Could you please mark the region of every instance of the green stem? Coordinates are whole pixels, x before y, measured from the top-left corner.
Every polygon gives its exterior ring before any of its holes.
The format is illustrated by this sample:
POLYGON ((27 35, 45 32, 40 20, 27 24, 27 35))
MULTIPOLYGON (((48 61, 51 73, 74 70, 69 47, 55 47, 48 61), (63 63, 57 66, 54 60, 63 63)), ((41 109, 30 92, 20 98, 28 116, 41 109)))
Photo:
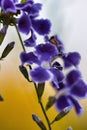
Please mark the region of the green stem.
POLYGON ((51 125, 55 122, 55 118, 50 124, 51 125))
POLYGON ((23 42, 19 32, 16 24, 14 24, 19 38, 21 45, 24 51, 25 52, 26 52, 25 48, 23 44, 23 42))
POLYGON ((39 100, 37 89, 37 87, 35 83, 34 84, 35 88, 38 99, 38 101, 40 105, 43 112, 45 118, 47 122, 49 130, 52 130, 51 127, 49 119, 45 111, 43 104, 41 100, 39 100))

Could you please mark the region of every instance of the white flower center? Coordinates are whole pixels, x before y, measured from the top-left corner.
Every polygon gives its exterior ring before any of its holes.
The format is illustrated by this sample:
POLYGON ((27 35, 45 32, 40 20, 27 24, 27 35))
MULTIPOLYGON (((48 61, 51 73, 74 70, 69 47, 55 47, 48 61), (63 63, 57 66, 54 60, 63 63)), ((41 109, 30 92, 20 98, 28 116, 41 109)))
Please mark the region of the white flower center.
POLYGON ((42 67, 46 69, 50 69, 50 65, 49 62, 45 61, 43 61, 41 65, 42 67))

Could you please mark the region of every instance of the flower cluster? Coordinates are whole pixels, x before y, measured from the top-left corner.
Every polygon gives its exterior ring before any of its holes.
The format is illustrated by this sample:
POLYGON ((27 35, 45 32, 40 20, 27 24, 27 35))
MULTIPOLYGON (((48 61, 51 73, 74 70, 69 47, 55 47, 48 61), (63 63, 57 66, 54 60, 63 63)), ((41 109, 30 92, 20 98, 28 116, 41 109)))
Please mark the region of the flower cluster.
POLYGON ((34 3, 34 1, 32 0, 30 0, 23 2, 16 0, 1 0, 0 3, 1 11, 0 20, 3 24, 3 26, 10 25, 16 25, 18 26, 18 30, 23 33, 27 35, 31 32, 31 37, 25 41, 26 46, 33 46, 33 44, 35 44, 36 37, 34 33, 34 31, 40 35, 45 35, 49 33, 50 32, 51 22, 47 19, 40 18, 42 19, 40 19, 38 18, 39 14, 40 9, 41 11, 42 5, 43 4, 38 3, 34 3), (32 45, 28 44, 31 42, 32 42, 32 45), (7 22, 6 20, 7 18, 7 22))
POLYGON ((83 110, 78 101, 80 99, 86 97, 87 93, 87 84, 83 81, 82 76, 77 66, 78 66, 81 58, 80 54, 77 52, 73 52, 65 53, 64 50, 64 46, 57 37, 58 36, 54 36, 49 39, 46 38, 46 42, 43 44, 36 45, 34 48, 34 51, 31 51, 27 53, 23 52, 21 53, 20 57, 23 65, 26 63, 32 66, 32 68, 29 72, 33 82, 38 83, 43 83, 48 81, 52 84, 53 88, 57 91, 57 96, 55 104, 56 104, 56 108, 60 111, 67 107, 71 107, 71 109, 74 105, 77 114, 79 115, 82 113, 82 109, 83 110), (64 64, 62 66, 58 61, 58 57, 59 59, 60 57, 64 64), (66 75, 65 70, 65 69, 69 70, 69 71, 66 75))

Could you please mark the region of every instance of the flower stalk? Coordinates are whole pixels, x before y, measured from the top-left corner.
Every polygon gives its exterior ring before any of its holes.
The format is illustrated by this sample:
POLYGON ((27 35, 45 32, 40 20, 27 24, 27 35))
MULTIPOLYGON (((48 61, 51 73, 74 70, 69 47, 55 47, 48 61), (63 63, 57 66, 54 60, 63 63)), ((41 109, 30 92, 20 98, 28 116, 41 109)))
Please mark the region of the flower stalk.
MULTIPOLYGON (((45 109, 41 100, 41 98, 39 98, 38 93, 37 86, 35 82, 34 85, 36 92, 38 100, 38 104, 39 103, 43 113, 48 125, 49 130, 52 130, 49 119, 46 113, 45 109)), ((22 39, 17 27, 16 23, 15 26, 19 39, 24 52, 26 52, 25 47, 24 47, 22 39)))
POLYGON ((16 24, 14 24, 16 30, 20 41, 22 47, 24 52, 26 52, 25 48, 23 44, 23 42, 21 36, 19 32, 16 24))

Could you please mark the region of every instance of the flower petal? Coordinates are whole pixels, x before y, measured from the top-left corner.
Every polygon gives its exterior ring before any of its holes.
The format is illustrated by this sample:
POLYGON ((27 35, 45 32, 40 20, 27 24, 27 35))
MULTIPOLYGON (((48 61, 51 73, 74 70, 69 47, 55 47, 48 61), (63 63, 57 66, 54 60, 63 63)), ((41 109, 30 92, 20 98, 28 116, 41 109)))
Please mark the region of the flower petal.
POLYGON ((37 20, 32 20, 32 25, 35 30, 38 34, 43 35, 48 34, 50 31, 51 24, 49 20, 47 19, 39 19, 37 20))
POLYGON ((25 46, 30 47, 34 47, 36 44, 36 37, 33 31, 31 29, 31 35, 28 39, 24 41, 25 45, 25 46))
POLYGON ((16 9, 13 1, 11 0, 2 0, 1 3, 2 8, 5 13, 9 12, 16 13, 16 9))
POLYGON ((65 67, 69 67, 73 65, 76 66, 79 64, 81 57, 79 53, 77 52, 69 52, 71 53, 67 53, 69 54, 63 57, 63 58, 65 66, 65 67))
POLYGON ((30 32, 31 25, 31 21, 28 15, 24 13, 23 14, 19 19, 18 22, 18 28, 20 32, 27 34, 30 32))
POLYGON ((66 79, 68 85, 70 86, 74 84, 76 82, 81 78, 81 74, 80 71, 74 69, 74 70, 71 71, 67 74, 66 79))
POLYGON ((16 8, 19 10, 27 11, 26 10, 27 8, 31 8, 33 4, 33 1, 32 0, 28 0, 28 1, 16 4, 16 8))
POLYGON ((38 63, 39 62, 37 56, 32 52, 28 53, 22 52, 20 56, 20 58, 22 62, 22 64, 27 63, 31 64, 36 63, 38 63))
POLYGON ((59 81, 57 82, 61 82, 64 78, 64 76, 63 72, 57 69, 52 68, 49 70, 53 73, 54 77, 55 80, 55 78, 59 81))
POLYGON ((30 71, 30 75, 32 79, 33 82, 44 83, 42 82, 48 81, 51 77, 50 73, 45 69, 41 67, 37 67, 39 68, 36 68, 30 71))
POLYGON ((83 80, 80 80, 74 85, 73 86, 71 89, 71 93, 75 95, 76 96, 80 97, 81 98, 86 97, 87 93, 87 86, 84 82, 83 80))
POLYGON ((59 97, 56 102, 56 108, 60 111, 61 111, 65 108, 67 107, 71 107, 71 105, 70 101, 69 101, 67 96, 63 95, 59 97))
POLYGON ((58 51, 55 45, 54 45, 47 43, 45 44, 40 44, 36 46, 36 54, 41 57, 42 60, 51 60, 49 59, 53 58, 58 55, 58 51))
POLYGON ((73 104, 75 108, 76 113, 80 116, 82 114, 83 110, 83 108, 82 108, 77 100, 71 96, 69 96, 69 98, 73 104))
POLYGON ((23 10, 27 12, 29 12, 27 13, 31 16, 34 16, 35 17, 39 15, 39 11, 41 10, 42 6, 42 4, 38 3, 33 4, 32 6, 29 6, 29 3, 28 6, 26 6, 23 10))

